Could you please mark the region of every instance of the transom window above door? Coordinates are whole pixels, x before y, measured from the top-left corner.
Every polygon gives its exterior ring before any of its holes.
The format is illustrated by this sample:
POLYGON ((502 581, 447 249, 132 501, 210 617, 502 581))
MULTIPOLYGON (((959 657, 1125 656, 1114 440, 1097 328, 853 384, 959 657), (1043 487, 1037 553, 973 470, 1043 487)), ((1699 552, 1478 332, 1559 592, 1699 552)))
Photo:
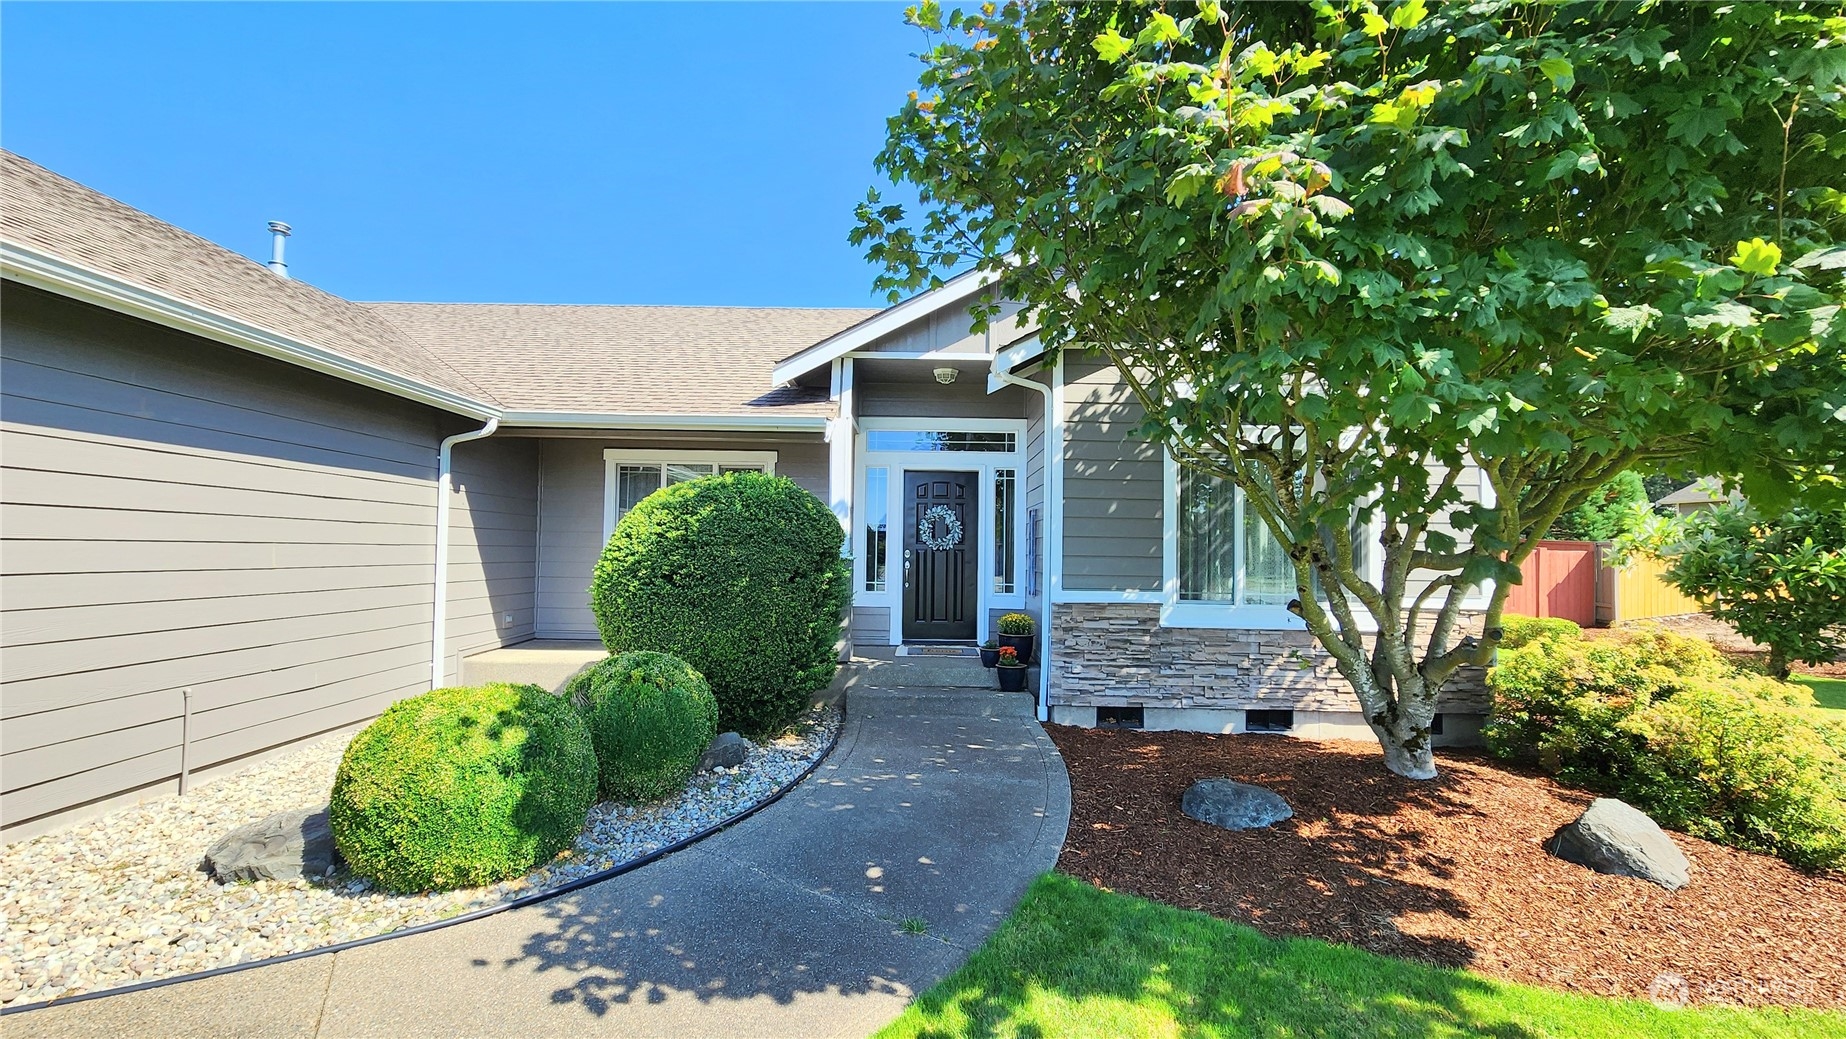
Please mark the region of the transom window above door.
POLYGON ((648 495, 665 487, 703 477, 741 471, 757 471, 773 474, 776 458, 774 451, 674 451, 610 449, 605 451, 604 528, 605 541, 620 518, 648 495))

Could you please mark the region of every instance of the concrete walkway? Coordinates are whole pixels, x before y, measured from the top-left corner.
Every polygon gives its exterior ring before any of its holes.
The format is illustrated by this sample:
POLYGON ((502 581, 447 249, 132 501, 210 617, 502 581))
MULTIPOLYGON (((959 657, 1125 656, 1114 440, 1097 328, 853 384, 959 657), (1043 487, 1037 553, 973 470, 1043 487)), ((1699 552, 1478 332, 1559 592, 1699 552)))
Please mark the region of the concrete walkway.
POLYGON ((1068 824, 1069 783, 1057 751, 1033 719, 1028 696, 966 689, 865 688, 867 669, 848 693, 847 725, 833 756, 784 799, 729 831, 627 875, 544 903, 426 934, 204 980, 9 1016, 1 1027, 8 1039, 32 1036, 864 1036, 893 1019, 913 996, 951 971, 1004 919, 1032 877, 1054 865, 1068 824), (906 934, 905 920, 922 920, 928 935, 906 934))

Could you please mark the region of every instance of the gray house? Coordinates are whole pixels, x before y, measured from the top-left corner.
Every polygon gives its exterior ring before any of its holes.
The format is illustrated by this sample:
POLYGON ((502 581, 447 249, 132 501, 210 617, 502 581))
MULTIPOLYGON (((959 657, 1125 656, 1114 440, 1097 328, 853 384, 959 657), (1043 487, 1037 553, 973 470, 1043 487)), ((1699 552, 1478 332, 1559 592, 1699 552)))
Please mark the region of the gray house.
MULTIPOLYGON (((1040 715, 1058 722, 1370 738, 1345 687, 1291 614, 1279 554, 1227 490, 1183 477, 1161 449, 1131 436, 1140 416, 1108 363, 1071 354, 1047 361, 1030 328, 1009 317, 971 335, 967 308, 988 286, 970 275, 885 310, 355 303, 313 288, 6 153, 0 222, 0 612, 0 823, 11 840, 373 718, 394 699, 489 672, 496 662, 583 653, 596 632, 586 593, 591 566, 620 515, 660 486, 717 472, 756 468, 789 477, 830 503, 849 532, 856 592, 849 633, 857 653, 879 656, 987 639, 1001 613, 1026 611, 1041 623, 1040 715)), ((1477 682, 1459 687, 1444 706, 1450 737, 1469 734, 1485 708, 1477 682)))

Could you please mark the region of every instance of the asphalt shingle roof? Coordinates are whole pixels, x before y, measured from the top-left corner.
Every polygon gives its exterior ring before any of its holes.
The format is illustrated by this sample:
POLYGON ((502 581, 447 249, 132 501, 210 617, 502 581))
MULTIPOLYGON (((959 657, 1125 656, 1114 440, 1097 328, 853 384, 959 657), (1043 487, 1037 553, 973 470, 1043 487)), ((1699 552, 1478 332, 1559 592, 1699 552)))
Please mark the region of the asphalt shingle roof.
POLYGON ((878 313, 876 309, 844 309, 435 303, 356 303, 270 272, 265 266, 70 180, 11 152, 0 150, 0 237, 66 261, 416 381, 511 411, 556 411, 648 415, 828 415, 833 411, 824 391, 770 385, 775 362, 878 313))
POLYGON ((492 394, 509 410, 541 410, 650 415, 831 415, 825 391, 771 387, 770 374, 777 360, 867 318, 877 310, 671 306, 374 303, 365 305, 492 394))
POLYGON ((486 392, 370 310, 299 281, 278 277, 263 265, 52 172, 10 151, 0 151, 0 236, 73 264, 114 276, 169 297, 475 400, 493 403, 486 392))

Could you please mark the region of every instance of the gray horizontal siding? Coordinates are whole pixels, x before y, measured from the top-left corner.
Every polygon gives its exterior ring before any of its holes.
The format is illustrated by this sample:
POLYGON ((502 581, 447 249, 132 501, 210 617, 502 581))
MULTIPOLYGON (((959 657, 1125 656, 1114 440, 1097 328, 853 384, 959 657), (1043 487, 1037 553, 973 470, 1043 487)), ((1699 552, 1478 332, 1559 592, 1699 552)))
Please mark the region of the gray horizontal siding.
MULTIPOLYGON (((7 837, 31 832, 90 803, 172 787, 179 765, 183 690, 192 691, 191 767, 202 770, 369 719, 395 699, 427 688, 436 445, 465 424, 426 408, 166 329, 8 284, 0 349, 0 635, 3 640, 0 763, 7 837)), ((452 632, 479 643, 492 631, 480 622, 507 607, 529 618, 535 515, 531 505, 532 448, 460 447, 452 632)))
POLYGON ((966 304, 933 312, 875 340, 858 352, 870 354, 891 353, 905 354, 946 351, 961 353, 990 352, 988 342, 1005 345, 1019 338, 1026 331, 1017 316, 1022 307, 1016 302, 1004 301, 988 332, 976 333, 972 331, 973 319, 966 304))
POLYGON ((587 595, 594 566, 604 547, 603 515, 604 507, 605 449, 658 450, 775 451, 777 475, 786 476, 826 501, 828 493, 828 459, 826 445, 817 437, 811 440, 607 440, 580 438, 544 440, 539 450, 541 482, 535 618, 536 633, 543 638, 593 638, 599 634, 587 595))
POLYGON ((852 611, 850 638, 856 643, 871 645, 887 645, 890 637, 891 611, 889 607, 854 607, 852 611))
POLYGON ((990 395, 982 378, 971 375, 946 386, 931 381, 897 382, 861 382, 854 389, 854 408, 861 418, 995 418, 1018 419, 1024 416, 1024 389, 1010 385, 990 395))
POLYGON ((459 682, 460 659, 470 653, 531 639, 536 629, 536 577, 539 479, 539 443, 532 440, 504 437, 459 443, 452 450, 452 488, 446 624, 446 682, 459 682))
POLYGON ((1160 588, 1162 572, 1163 459, 1159 448, 1133 435, 1144 414, 1111 364, 1084 355, 1070 354, 1065 361, 1064 414, 1066 440, 1063 467, 1063 586, 1072 591, 1155 591, 1160 588))

